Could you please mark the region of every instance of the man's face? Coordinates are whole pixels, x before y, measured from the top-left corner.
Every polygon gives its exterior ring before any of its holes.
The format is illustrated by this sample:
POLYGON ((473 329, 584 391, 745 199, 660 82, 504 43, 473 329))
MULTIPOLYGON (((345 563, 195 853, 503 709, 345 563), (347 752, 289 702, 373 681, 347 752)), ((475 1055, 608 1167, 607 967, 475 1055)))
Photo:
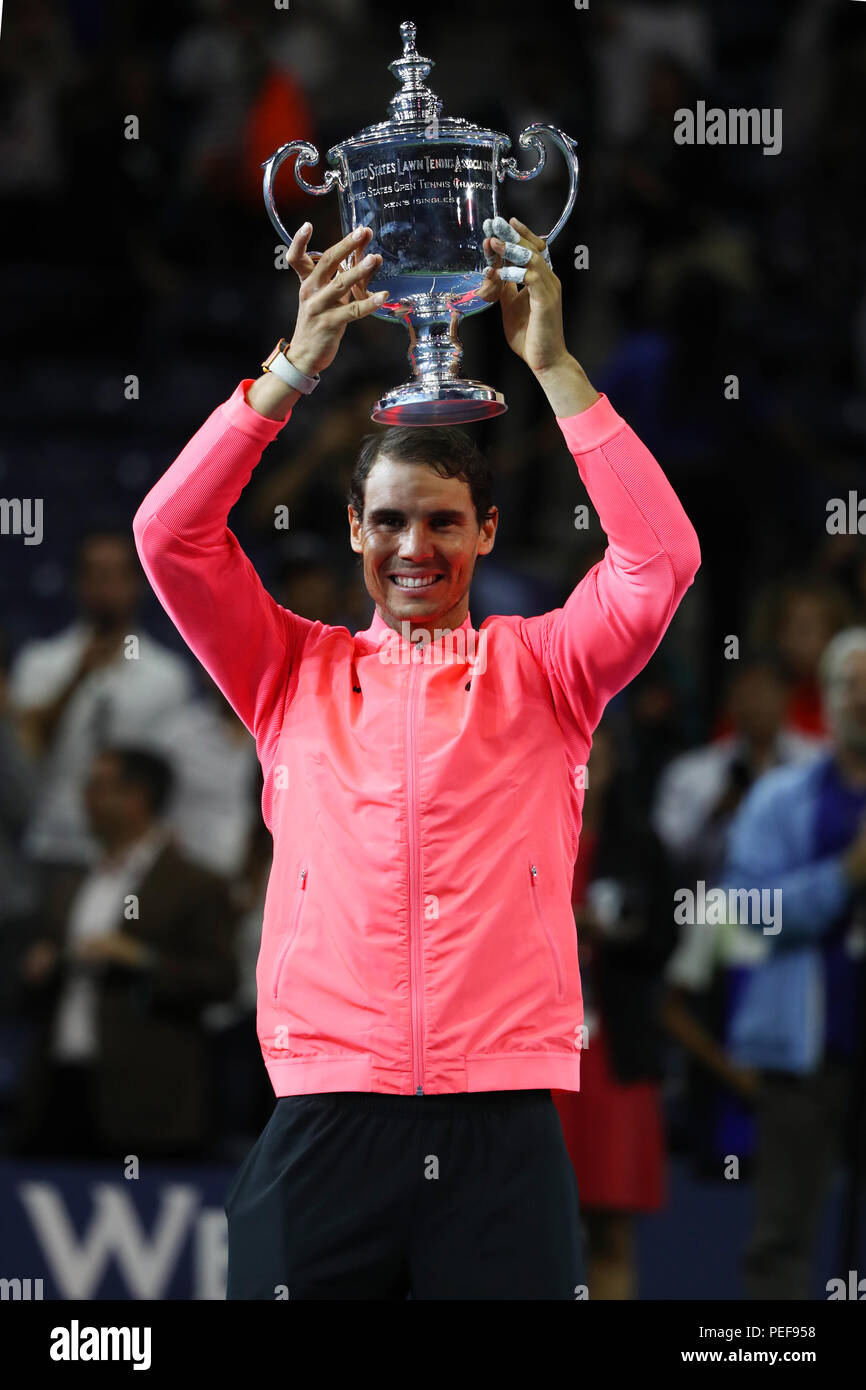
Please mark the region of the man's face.
POLYGON ((365 585, 385 622, 397 632, 405 621, 432 634, 434 629, 459 627, 467 615, 469 588, 477 556, 492 550, 498 517, 496 512, 479 528, 468 484, 462 479, 442 477, 423 464, 402 462, 383 456, 376 461, 367 477, 363 521, 348 507, 352 549, 363 556, 365 585))
POLYGON ((862 757, 866 757, 866 650, 857 650, 849 654, 840 676, 827 693, 828 710, 832 729, 836 743, 862 757))
POLYGON ((140 595, 140 579, 131 546, 120 537, 93 537, 86 544, 81 555, 76 581, 77 596, 84 614, 99 627, 114 627, 133 614, 140 595))

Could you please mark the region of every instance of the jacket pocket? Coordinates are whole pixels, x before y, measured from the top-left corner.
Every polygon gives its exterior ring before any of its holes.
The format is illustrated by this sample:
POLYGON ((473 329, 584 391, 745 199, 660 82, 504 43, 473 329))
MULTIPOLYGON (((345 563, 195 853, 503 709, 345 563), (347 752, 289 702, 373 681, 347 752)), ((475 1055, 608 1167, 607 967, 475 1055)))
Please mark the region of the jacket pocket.
POLYGON ((295 896, 295 903, 291 923, 287 931, 275 965, 272 992, 273 1001, 277 1001, 280 978, 284 961, 297 932, 305 899, 308 880, 308 865, 305 861, 300 867, 298 875, 295 896))
POLYGON ((553 936, 544 916, 539 898, 538 871, 536 864, 530 860, 529 866, 530 884, 530 894, 536 919, 544 935, 555 967, 557 986, 557 996, 562 997, 564 985, 564 976, 561 959, 553 936))

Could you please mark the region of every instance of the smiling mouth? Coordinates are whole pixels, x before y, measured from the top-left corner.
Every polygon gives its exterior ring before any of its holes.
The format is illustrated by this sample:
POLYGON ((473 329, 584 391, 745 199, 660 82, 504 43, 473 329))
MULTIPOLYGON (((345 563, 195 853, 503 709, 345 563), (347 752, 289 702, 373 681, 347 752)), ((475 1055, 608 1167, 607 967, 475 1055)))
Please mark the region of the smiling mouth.
POLYGON ((388 578, 398 588, 403 591, 412 592, 429 589, 444 577, 440 573, 421 577, 390 574, 388 578))

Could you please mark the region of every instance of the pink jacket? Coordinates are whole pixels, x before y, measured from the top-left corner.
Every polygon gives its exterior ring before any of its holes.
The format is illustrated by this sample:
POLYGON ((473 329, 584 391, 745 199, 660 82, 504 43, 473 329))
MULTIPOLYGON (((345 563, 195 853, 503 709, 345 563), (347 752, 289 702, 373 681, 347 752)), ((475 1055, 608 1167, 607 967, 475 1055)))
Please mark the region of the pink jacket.
POLYGON ((275 842, 257 970, 259 1042, 276 1096, 349 1090, 409 1094, 536 1088, 578 1089, 583 1011, 571 893, 591 738, 608 700, 640 671, 654 652, 699 564, 698 538, 660 466, 603 394, 588 410, 558 422, 609 540, 605 554, 560 608, 534 617, 492 616, 475 633, 470 623, 416 651, 377 616, 358 634, 292 614, 270 597, 226 522, 263 451, 284 425, 257 413, 245 400, 251 377, 213 412, 141 503, 133 522, 138 553, 155 592, 181 634, 255 738, 264 775, 263 816, 275 842))

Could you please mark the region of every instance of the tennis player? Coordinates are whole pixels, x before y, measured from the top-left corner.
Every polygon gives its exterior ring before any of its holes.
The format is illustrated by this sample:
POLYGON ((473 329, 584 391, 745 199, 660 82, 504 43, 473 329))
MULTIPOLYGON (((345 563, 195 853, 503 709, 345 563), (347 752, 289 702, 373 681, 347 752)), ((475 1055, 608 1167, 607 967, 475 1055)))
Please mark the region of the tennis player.
POLYGON ((493 548, 497 524, 489 467, 464 431, 450 427, 384 428, 362 445, 347 503, 349 538, 376 609, 368 629, 352 633, 287 611, 269 595, 226 521, 261 457, 332 363, 347 329, 384 302, 367 288, 381 258, 363 254, 372 232, 362 228, 313 258, 308 223, 292 239, 289 259, 301 279, 295 332, 212 413, 137 509, 133 531, 145 572, 177 629, 255 737, 264 777, 262 811, 274 845, 257 970, 259 1042, 277 1100, 272 1117, 227 1192, 229 1299, 574 1299, 585 1295, 577 1188, 550 1088, 578 1090, 583 1019, 575 924, 570 898, 592 734, 608 701, 644 668, 700 565, 697 536, 657 461, 587 376, 565 343, 560 286, 541 239, 516 219, 486 224, 484 297, 499 301, 505 338, 539 383, 607 537, 607 549, 560 608, 531 618, 496 615, 473 629, 468 596, 476 559, 493 548))

